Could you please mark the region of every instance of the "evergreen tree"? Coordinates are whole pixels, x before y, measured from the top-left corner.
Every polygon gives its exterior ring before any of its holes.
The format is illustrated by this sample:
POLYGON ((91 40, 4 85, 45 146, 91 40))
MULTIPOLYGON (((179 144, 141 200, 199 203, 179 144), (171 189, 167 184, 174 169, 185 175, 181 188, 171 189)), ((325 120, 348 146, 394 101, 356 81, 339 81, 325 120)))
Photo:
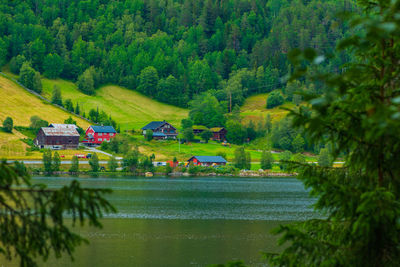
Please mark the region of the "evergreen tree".
POLYGON ((55 104, 62 106, 62 99, 61 92, 60 88, 56 85, 54 85, 53 88, 51 101, 54 105, 55 104))
POLYGON ((99 160, 97 154, 98 153, 93 153, 89 160, 89 165, 90 165, 93 172, 97 172, 99 169, 99 160))
POLYGON ((56 151, 53 156, 52 169, 57 172, 60 171, 61 159, 57 151, 56 151))
MULTIPOLYGON (((398 62, 400 54, 399 47, 400 38, 398 34, 400 30, 396 14, 400 11, 398 1, 359 1, 364 11, 353 16, 349 24, 360 29, 363 34, 353 34, 339 43, 338 48, 354 55, 354 59, 336 74, 331 72, 309 73, 308 78, 315 79, 322 85, 326 93, 322 96, 310 95, 307 99, 310 106, 291 111, 294 125, 303 128, 315 143, 330 141, 334 146, 330 154, 332 162, 339 156, 344 158, 345 166, 335 168, 324 168, 314 165, 297 166, 299 178, 317 199, 314 206, 318 212, 324 212, 325 216, 298 224, 281 226, 276 232, 280 234, 282 243, 289 243, 278 255, 269 254, 270 266, 400 266, 400 230, 399 226, 400 208, 398 200, 400 195, 399 178, 400 170, 398 149, 400 142, 397 134, 400 124, 397 116, 399 108, 398 76, 400 72, 400 66, 394 62, 398 62)), ((306 62, 318 63, 316 52, 308 49, 303 52, 295 51, 290 54, 296 64, 302 62, 294 73, 295 77, 305 70, 306 62)), ((328 150, 324 149, 321 153, 325 154, 328 150)))
POLYGON ((73 156, 72 158, 71 165, 69 171, 69 172, 74 173, 78 172, 79 170, 79 160, 77 156, 73 156))
POLYGON ((304 148, 305 142, 303 138, 300 134, 296 134, 298 135, 293 139, 291 146, 293 150, 294 153, 303 152, 304 150, 304 148))
POLYGON ((272 169, 272 168, 274 161, 273 156, 271 152, 265 149, 262 151, 261 160, 261 168, 265 170, 266 169, 272 169))
POLYGON ((0 236, 0 240, 4 248, 3 257, 10 260, 19 260, 20 266, 27 266, 38 267, 37 261, 43 262, 52 254, 61 255, 65 253, 70 256, 77 246, 84 243, 86 239, 71 230, 78 225, 89 224, 96 227, 101 227, 100 219, 105 212, 116 212, 115 208, 104 198, 104 194, 111 192, 105 189, 82 188, 79 183, 75 180, 59 189, 49 188, 44 184, 38 184, 38 181, 32 181, 23 163, 16 162, 12 165, 2 162, 0 166, 0 179, 2 186, 2 194, 7 195, 7 198, 0 198, 0 205, 2 210, 1 217, 0 232, 6 233, 0 236), (67 213, 71 216, 71 224, 63 219, 67 213), (97 207, 92 209, 86 207, 97 207))
POLYGON ((51 150, 47 149, 43 152, 43 157, 42 161, 43 161, 44 170, 47 174, 51 174, 53 170, 52 165, 52 154, 51 150))

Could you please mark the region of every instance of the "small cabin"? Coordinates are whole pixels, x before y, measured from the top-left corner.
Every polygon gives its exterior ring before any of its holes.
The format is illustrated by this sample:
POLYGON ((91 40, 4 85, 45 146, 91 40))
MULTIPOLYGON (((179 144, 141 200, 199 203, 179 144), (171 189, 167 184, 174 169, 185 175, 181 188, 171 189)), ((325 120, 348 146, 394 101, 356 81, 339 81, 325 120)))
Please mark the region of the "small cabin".
POLYGON ((142 128, 142 132, 145 137, 147 131, 151 130, 153 133, 153 139, 159 140, 162 139, 176 139, 177 135, 178 135, 177 131, 178 130, 169 123, 165 121, 153 121, 148 124, 142 128))
POLYGON ((79 145, 79 139, 80 135, 77 130, 77 126, 73 124, 50 124, 49 127, 41 127, 33 143, 40 148, 57 149, 77 149, 79 145))
POLYGON ((226 138, 227 130, 223 127, 213 127, 215 128, 211 128, 210 130, 212 133, 213 134, 212 139, 216 141, 222 141, 226 140, 226 138))
POLYGON ((104 141, 108 142, 113 138, 115 137, 117 133, 115 129, 111 126, 93 126, 93 125, 88 127, 85 134, 85 139, 81 142, 90 146, 93 145, 99 145, 104 141))
POLYGON ((227 162, 223 157, 219 156, 193 156, 188 160, 189 164, 193 163, 193 165, 198 166, 221 166, 219 165, 225 166, 227 162))

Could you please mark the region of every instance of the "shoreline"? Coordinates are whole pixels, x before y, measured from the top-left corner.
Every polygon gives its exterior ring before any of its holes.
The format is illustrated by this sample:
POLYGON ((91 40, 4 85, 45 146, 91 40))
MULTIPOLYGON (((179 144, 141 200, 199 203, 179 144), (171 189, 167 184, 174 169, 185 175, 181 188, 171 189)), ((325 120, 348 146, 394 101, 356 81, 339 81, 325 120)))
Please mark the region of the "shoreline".
POLYGON ((298 175, 295 173, 273 172, 266 171, 262 172, 256 171, 242 171, 238 173, 198 173, 194 174, 178 172, 169 173, 169 174, 157 172, 136 173, 122 172, 79 172, 75 173, 60 171, 49 174, 42 172, 37 172, 31 173, 31 177, 55 176, 66 177, 86 177, 90 178, 107 177, 113 176, 116 177, 125 177, 130 176, 141 177, 145 178, 158 177, 168 177, 172 178, 181 177, 223 177, 254 178, 258 177, 263 178, 288 177, 295 177, 298 175))

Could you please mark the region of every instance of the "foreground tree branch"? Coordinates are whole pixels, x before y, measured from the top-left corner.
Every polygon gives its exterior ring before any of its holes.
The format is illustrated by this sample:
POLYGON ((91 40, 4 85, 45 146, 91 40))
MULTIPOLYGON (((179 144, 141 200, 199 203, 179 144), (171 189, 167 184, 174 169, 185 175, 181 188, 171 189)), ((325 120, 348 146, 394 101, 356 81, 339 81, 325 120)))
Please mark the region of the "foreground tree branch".
POLYGON ((0 166, 0 252, 9 260, 16 258, 20 260, 20 266, 36 266, 36 258, 40 257, 46 261, 52 252, 57 257, 61 257, 62 253, 67 253, 71 258, 75 247, 83 243, 88 243, 85 239, 71 231, 64 220, 65 217, 71 217, 71 226, 88 224, 97 227, 102 226, 99 220, 105 212, 116 212, 115 208, 103 197, 112 191, 106 189, 98 189, 82 188, 79 183, 75 180, 69 185, 57 190, 47 189, 45 185, 39 184, 32 184, 23 164, 17 162, 12 165, 2 162, 0 166))

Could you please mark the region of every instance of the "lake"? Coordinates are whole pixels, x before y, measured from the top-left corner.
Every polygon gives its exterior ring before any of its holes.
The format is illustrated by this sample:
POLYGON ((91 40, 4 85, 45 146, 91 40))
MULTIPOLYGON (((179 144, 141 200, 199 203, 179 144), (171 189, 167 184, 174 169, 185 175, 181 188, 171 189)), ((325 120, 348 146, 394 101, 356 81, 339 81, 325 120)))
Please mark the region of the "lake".
MULTIPOLYGON (((208 178, 144 178, 130 177, 128 178, 82 178, 78 179, 85 187, 113 189, 113 193, 108 197, 118 210, 117 214, 109 214, 102 221, 104 229, 94 229, 89 227, 77 228, 76 231, 90 241, 90 245, 84 245, 76 248, 74 263, 67 257, 58 260, 52 259, 39 266, 148 266, 206 266, 210 264, 223 263, 236 259, 241 259, 250 266, 264 266, 265 262, 262 258, 262 252, 279 250, 276 245, 277 238, 269 232, 280 224, 304 220, 315 216, 311 207, 314 200, 309 197, 301 182, 293 178, 224 178, 218 177, 208 178)), ((34 177, 35 182, 44 183, 51 188, 57 188, 70 182, 72 178, 54 177, 34 177)), ((18 266, 14 264, 4 266, 18 266)))

